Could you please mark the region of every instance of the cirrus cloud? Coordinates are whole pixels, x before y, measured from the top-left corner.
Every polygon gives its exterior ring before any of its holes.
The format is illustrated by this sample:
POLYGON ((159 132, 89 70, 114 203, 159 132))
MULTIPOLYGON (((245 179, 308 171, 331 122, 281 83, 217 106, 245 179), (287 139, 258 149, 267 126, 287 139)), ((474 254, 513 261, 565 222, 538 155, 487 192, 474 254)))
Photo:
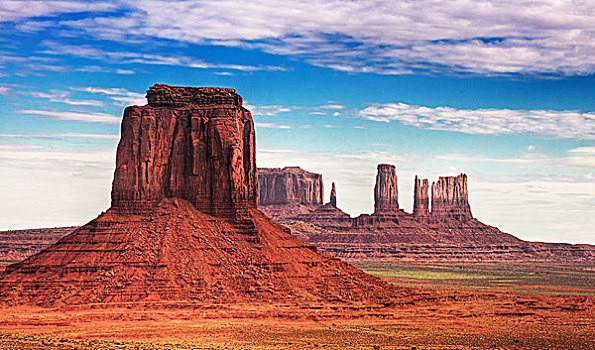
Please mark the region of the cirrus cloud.
POLYGON ((595 140, 595 113, 591 112, 542 110, 483 109, 459 109, 441 106, 436 108, 400 103, 390 103, 371 106, 360 111, 359 116, 368 120, 383 122, 397 121, 403 124, 425 129, 451 131, 472 134, 490 135, 525 134, 543 138, 564 139, 580 139, 595 140))
POLYGON ((124 1, 125 14, 92 17, 60 23, 73 31, 81 31, 106 40, 131 41, 149 37, 187 43, 229 46, 257 49, 274 54, 300 57, 311 64, 351 73, 408 74, 419 71, 429 72, 473 73, 482 75, 525 74, 583 75, 595 73, 595 20, 595 3, 587 1, 552 2, 525 0, 508 0, 472 2, 465 0, 441 1, 428 0, 416 1, 398 1, 378 0, 345 2, 333 0, 315 0, 280 3, 271 0, 251 1, 236 1, 226 0, 210 2, 156 0, 149 2, 124 1))

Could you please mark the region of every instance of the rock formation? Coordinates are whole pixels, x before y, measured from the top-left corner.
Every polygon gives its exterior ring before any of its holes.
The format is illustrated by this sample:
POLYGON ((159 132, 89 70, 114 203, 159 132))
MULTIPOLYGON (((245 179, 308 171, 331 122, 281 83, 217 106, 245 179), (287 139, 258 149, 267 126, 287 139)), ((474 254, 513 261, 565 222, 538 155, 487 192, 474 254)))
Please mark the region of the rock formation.
POLYGON ((468 200, 467 177, 464 173, 457 176, 440 177, 438 181, 432 184, 432 203, 431 214, 433 218, 439 219, 446 218, 463 219, 472 217, 470 206, 468 200))
POLYGON ((258 173, 259 192, 258 197, 258 205, 280 204, 299 203, 307 205, 323 205, 323 186, 322 175, 306 171, 298 167, 284 167, 283 169, 277 168, 259 168, 258 173))
POLYGON ((374 214, 397 214, 399 210, 398 199, 397 180, 396 169, 394 165, 386 164, 378 164, 376 182, 374 189, 374 193, 375 209, 374 214))
MULTIPOLYGON (((293 304, 320 302, 374 304, 392 302, 407 295, 395 287, 319 251, 313 246, 294 237, 287 228, 274 223, 256 209, 256 176, 253 123, 249 112, 241 106, 241 98, 232 89, 190 88, 156 85, 147 91, 149 105, 129 107, 125 110, 112 190, 112 207, 98 217, 39 253, 9 267, 0 276, 0 304, 30 304, 50 306, 99 303, 116 306, 185 305, 260 301, 293 304)), ((322 187, 320 182, 320 197, 314 190, 312 201, 322 202, 322 187)))
POLYGON ((429 216, 429 186, 427 178, 422 180, 415 176, 414 185, 414 197, 413 216, 417 218, 424 218, 429 216))
POLYGON ((337 208, 337 202, 336 191, 335 182, 332 182, 332 188, 330 194, 330 202, 329 202, 332 207, 337 208))
POLYGON ((441 177, 432 187, 432 211, 429 210, 429 180, 415 177, 413 214, 397 208, 396 197, 396 176, 394 166, 382 164, 378 167, 377 183, 375 187, 376 211, 372 214, 362 214, 353 218, 332 205, 333 201, 306 213, 287 216, 280 207, 276 215, 281 218, 289 218, 286 223, 298 237, 337 257, 362 261, 376 261, 427 262, 472 262, 476 261, 519 262, 528 261, 582 264, 593 260, 595 256, 595 246, 526 242, 483 223, 472 217, 468 199, 466 175, 462 174, 456 177, 441 177), (389 212, 380 210, 379 209, 393 208, 389 212))
POLYGON ((133 210, 151 207, 165 198, 181 198, 189 201, 200 211, 217 216, 234 217, 239 209, 256 206, 257 186, 255 159, 255 134, 250 112, 242 107, 242 99, 233 89, 176 87, 158 84, 147 90, 148 105, 142 106, 133 106, 125 108, 121 131, 121 139, 118 147, 115 173, 112 190, 112 208, 133 210))

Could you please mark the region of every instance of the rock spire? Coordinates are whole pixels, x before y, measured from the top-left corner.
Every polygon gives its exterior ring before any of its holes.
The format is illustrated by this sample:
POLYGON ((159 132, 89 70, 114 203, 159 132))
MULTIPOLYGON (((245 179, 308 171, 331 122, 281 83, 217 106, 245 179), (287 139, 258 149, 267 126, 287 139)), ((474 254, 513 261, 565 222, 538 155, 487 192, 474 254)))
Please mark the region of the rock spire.
POLYGON ((397 180, 396 169, 395 165, 385 164, 379 164, 377 167, 376 183, 374 189, 374 193, 375 209, 374 214, 397 214, 399 209, 398 200, 397 180))
POLYGON ((429 184, 427 179, 419 179, 415 175, 414 186, 414 197, 413 216, 417 218, 423 218, 429 216, 429 184))
POLYGON ((337 208, 337 202, 336 191, 335 182, 332 182, 332 186, 330 194, 330 205, 335 208, 337 208))

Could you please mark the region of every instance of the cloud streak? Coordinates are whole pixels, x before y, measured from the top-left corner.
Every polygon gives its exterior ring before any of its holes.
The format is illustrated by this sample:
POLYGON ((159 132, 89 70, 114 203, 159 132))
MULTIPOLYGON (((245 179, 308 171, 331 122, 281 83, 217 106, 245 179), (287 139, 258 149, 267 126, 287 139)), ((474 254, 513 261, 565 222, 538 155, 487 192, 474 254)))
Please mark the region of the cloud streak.
POLYGON ((52 139, 75 138, 91 139, 108 140, 119 140, 120 136, 112 134, 102 134, 80 133, 47 133, 45 134, 0 134, 0 138, 26 139, 52 139))
POLYGON ((359 116, 364 119, 380 122, 389 122, 393 121, 423 129, 450 131, 470 134, 491 135, 517 135, 526 134, 542 138, 559 139, 580 139, 595 140, 595 113, 586 113, 575 111, 533 110, 487 109, 458 109, 450 107, 437 107, 433 108, 401 103, 389 103, 367 107, 359 112, 359 116))
POLYGON ((47 117, 55 120, 66 121, 73 121, 89 123, 112 124, 119 124, 121 120, 119 116, 102 113, 91 113, 64 111, 34 110, 36 109, 27 109, 23 110, 17 110, 16 113, 36 116, 47 117))
MULTIPOLYGON (((153 54, 138 52, 114 51, 107 51, 88 45, 69 45, 53 41, 45 41, 41 44, 45 49, 39 53, 50 55, 64 55, 104 61, 111 63, 123 64, 127 65, 134 64, 177 66, 201 69, 220 69, 241 71, 245 72, 266 71, 285 71, 289 69, 281 66, 261 65, 250 65, 213 63, 180 54, 175 55, 153 54)), ((130 74, 131 70, 120 69, 115 72, 121 74, 130 74)), ((52 69, 53 65, 48 68, 52 69)))
MULTIPOLYGON (((284 3, 282 7, 274 0, 257 1, 173 2, 157 0, 149 2, 125 2, 129 15, 101 16, 60 23, 72 29, 85 32, 103 39, 120 41, 139 40, 145 37, 173 40, 185 43, 219 45, 258 49, 275 54, 301 57, 311 64, 351 73, 408 74, 419 71, 430 72, 474 73, 488 75, 511 74, 581 75, 595 73, 595 25, 593 19, 595 4, 589 1, 552 2, 524 0, 508 0, 472 2, 464 0, 437 2, 432 0, 408 1, 371 0, 346 2, 315 0, 284 3)), ((157 62, 165 60, 159 57, 138 57, 131 59, 140 62, 157 62)), ((169 56, 168 60, 184 61, 169 56)))

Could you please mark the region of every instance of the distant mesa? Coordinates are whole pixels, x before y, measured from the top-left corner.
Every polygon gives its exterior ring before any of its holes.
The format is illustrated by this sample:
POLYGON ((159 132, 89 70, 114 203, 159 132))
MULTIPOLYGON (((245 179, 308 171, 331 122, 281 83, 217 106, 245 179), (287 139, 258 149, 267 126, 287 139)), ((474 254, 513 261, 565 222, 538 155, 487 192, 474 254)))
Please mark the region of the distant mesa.
MULTIPOLYGON (((295 202, 275 206, 260 204, 260 209, 280 222, 290 225, 298 237, 335 256, 346 259, 373 261, 428 262, 456 261, 461 262, 493 261, 510 262, 536 261, 581 263, 595 258, 595 246, 526 242, 483 223, 473 217, 468 198, 467 175, 442 176, 430 186, 428 180, 415 177, 413 192, 413 213, 408 213, 399 207, 397 174, 395 165, 379 163, 374 190, 374 213, 362 214, 353 218, 336 206, 337 192, 334 183, 330 202, 324 205, 296 208, 295 202)), ((259 187, 260 192, 268 190, 265 183, 259 187)))
MULTIPOLYGON (((180 307, 189 304, 247 302, 281 302, 286 304, 337 303, 389 304, 407 298, 407 293, 320 251, 290 234, 287 228, 271 221, 257 209, 257 178, 254 125, 250 112, 242 106, 242 99, 233 89, 180 87, 157 84, 147 91, 148 105, 125 108, 113 182, 111 209, 39 253, 7 267, 0 277, 0 301, 4 304, 28 304, 51 306, 99 303, 120 306, 170 304, 180 307)), ((322 205, 322 177, 312 176, 296 168, 286 168, 271 172, 260 181, 271 188, 260 197, 262 203, 299 203, 303 205, 322 205)))
MULTIPOLYGON (((397 224, 400 219, 409 218, 418 221, 446 221, 450 220, 463 221, 473 218, 468 200, 467 177, 464 173, 457 176, 440 176, 437 182, 432 183, 431 210, 430 206, 429 183, 427 179, 420 179, 416 176, 414 180, 414 206, 412 215, 399 208, 398 195, 398 181, 395 164, 378 164, 376 180, 374 188, 374 212, 370 214, 363 214, 350 220, 350 225, 357 227, 375 226, 391 222, 397 224)), ((258 168, 259 196, 258 206, 261 210, 274 219, 287 219, 300 217, 305 220, 322 205, 323 189, 322 174, 314 173, 294 166, 282 168, 258 168)), ((334 181, 331 189, 329 203, 323 205, 337 209, 337 193, 334 181)), ((345 220, 345 215, 340 215, 341 220, 345 220)))
POLYGON ((258 178, 259 188, 263 189, 259 192, 258 201, 258 205, 281 204, 298 203, 306 205, 319 205, 323 204, 323 188, 322 175, 309 172, 294 166, 295 167, 273 168, 260 168, 258 178))

